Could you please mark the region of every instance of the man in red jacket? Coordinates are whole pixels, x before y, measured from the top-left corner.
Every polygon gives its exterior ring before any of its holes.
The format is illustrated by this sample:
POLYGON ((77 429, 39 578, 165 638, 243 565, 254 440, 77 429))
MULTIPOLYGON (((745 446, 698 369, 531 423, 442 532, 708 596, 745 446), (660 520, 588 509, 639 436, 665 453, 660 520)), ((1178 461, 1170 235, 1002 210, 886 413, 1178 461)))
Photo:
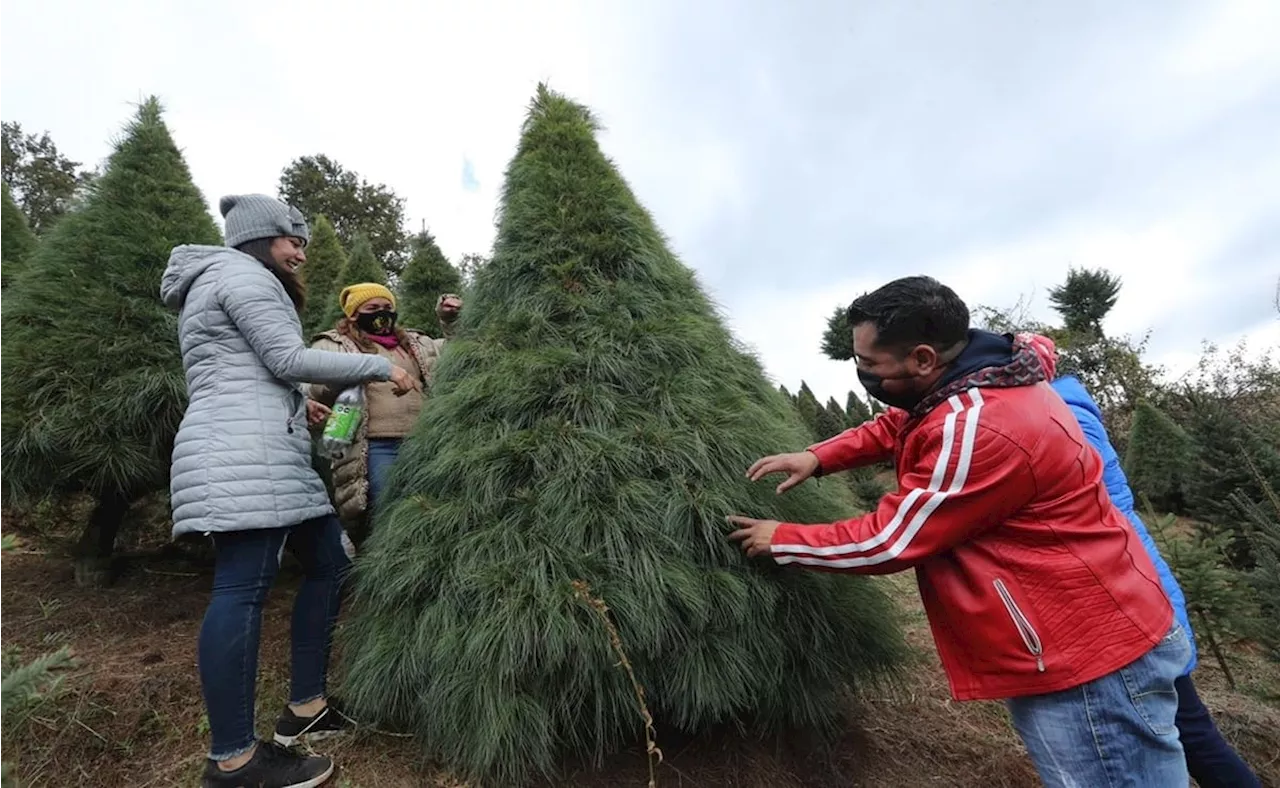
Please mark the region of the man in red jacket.
POLYGON ((956 700, 1002 699, 1046 786, 1187 786, 1189 779, 1175 724, 1177 701, 1174 682, 1189 656, 1189 647, 1148 555, 1122 513, 1112 505, 1102 480, 1102 463, 1065 403, 1045 381, 1038 356, 1023 340, 969 328, 969 310, 951 289, 926 276, 896 280, 854 301, 848 309, 859 379, 870 395, 891 407, 876 419, 801 452, 761 458, 747 471, 751 480, 785 472, 779 494, 811 477, 890 459, 895 462, 899 486, 866 515, 831 524, 778 523, 734 515, 728 518, 748 554, 817 570, 880 574, 913 568, 939 654, 956 700))

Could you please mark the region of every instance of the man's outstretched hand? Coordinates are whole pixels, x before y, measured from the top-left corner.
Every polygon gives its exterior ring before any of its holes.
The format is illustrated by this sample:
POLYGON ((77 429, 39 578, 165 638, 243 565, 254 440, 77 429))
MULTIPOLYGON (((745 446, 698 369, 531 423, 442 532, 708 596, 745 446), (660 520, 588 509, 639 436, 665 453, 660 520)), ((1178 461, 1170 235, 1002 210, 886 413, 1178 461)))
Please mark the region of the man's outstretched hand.
POLYGON ((754 519, 738 515, 729 515, 725 518, 729 524, 736 526, 738 529, 729 534, 729 539, 740 542, 742 548, 750 558, 771 553, 770 546, 775 532, 780 525, 779 521, 754 519))
POLYGON ((772 473, 785 473, 789 476, 777 486, 776 493, 781 494, 810 478, 819 468, 820 464, 817 456, 809 451, 774 455, 762 458, 753 463, 747 471, 747 476, 754 482, 772 473))

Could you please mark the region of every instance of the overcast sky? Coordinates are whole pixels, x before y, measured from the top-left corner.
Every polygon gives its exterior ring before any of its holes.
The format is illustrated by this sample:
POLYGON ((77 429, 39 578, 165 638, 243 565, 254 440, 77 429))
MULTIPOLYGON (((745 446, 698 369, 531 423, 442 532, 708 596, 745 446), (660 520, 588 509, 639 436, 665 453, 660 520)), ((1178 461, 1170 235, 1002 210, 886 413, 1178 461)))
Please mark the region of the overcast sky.
POLYGON ((32 131, 48 130, 65 154, 97 164, 140 98, 154 92, 209 204, 225 193, 275 190, 280 171, 294 157, 322 152, 406 198, 411 231, 426 223, 449 256, 489 250, 497 197, 529 101, 539 80, 591 106, 606 127, 600 141, 743 339, 758 350, 771 376, 794 390, 803 377, 823 399, 857 386, 851 364, 827 361, 817 349, 825 319, 835 306, 898 276, 927 272, 950 284, 971 304, 1009 305, 1031 296, 1034 315, 1051 320, 1044 289, 1062 281, 1070 265, 1108 268, 1125 281, 1121 299, 1106 327, 1112 333, 1151 334, 1152 357, 1179 370, 1195 362, 1203 339, 1280 348, 1280 323, 1273 308, 1280 258, 1280 2, 1142 2, 799 2, 794 6, 761 0, 522 2, 223 0, 217 4, 168 0, 5 0, 0 25, 0 114, 32 131))

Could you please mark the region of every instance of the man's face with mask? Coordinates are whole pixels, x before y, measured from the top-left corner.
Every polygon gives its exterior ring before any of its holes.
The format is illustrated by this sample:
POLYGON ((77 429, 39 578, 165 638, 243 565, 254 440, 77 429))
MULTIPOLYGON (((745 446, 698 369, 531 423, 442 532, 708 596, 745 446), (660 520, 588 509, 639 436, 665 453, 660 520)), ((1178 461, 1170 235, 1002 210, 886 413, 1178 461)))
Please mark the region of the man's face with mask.
POLYGON ((853 328, 853 347, 859 380, 869 395, 889 406, 910 410, 924 398, 937 383, 949 358, 944 360, 936 349, 927 345, 881 347, 878 343, 878 332, 873 322, 863 322, 853 328))

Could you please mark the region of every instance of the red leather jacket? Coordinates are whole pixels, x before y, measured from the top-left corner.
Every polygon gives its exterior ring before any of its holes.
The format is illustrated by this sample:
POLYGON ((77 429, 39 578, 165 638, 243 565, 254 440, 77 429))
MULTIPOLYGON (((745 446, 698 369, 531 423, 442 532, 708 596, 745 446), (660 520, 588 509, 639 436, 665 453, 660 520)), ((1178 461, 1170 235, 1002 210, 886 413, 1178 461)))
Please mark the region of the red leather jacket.
POLYGON ((1074 687, 1115 671, 1146 653, 1169 631, 1174 615, 1151 560, 1123 514, 1112 505, 1102 480, 1102 463, 1066 405, 1044 380, 1033 352, 1022 340, 1014 340, 1005 366, 985 367, 958 378, 911 414, 894 408, 870 422, 809 448, 818 456, 824 474, 892 458, 896 464, 899 489, 885 496, 871 514, 825 525, 782 524, 775 532, 771 547, 774 560, 820 570, 880 574, 914 567, 935 642, 956 700, 993 699, 1047 693, 1074 687))

